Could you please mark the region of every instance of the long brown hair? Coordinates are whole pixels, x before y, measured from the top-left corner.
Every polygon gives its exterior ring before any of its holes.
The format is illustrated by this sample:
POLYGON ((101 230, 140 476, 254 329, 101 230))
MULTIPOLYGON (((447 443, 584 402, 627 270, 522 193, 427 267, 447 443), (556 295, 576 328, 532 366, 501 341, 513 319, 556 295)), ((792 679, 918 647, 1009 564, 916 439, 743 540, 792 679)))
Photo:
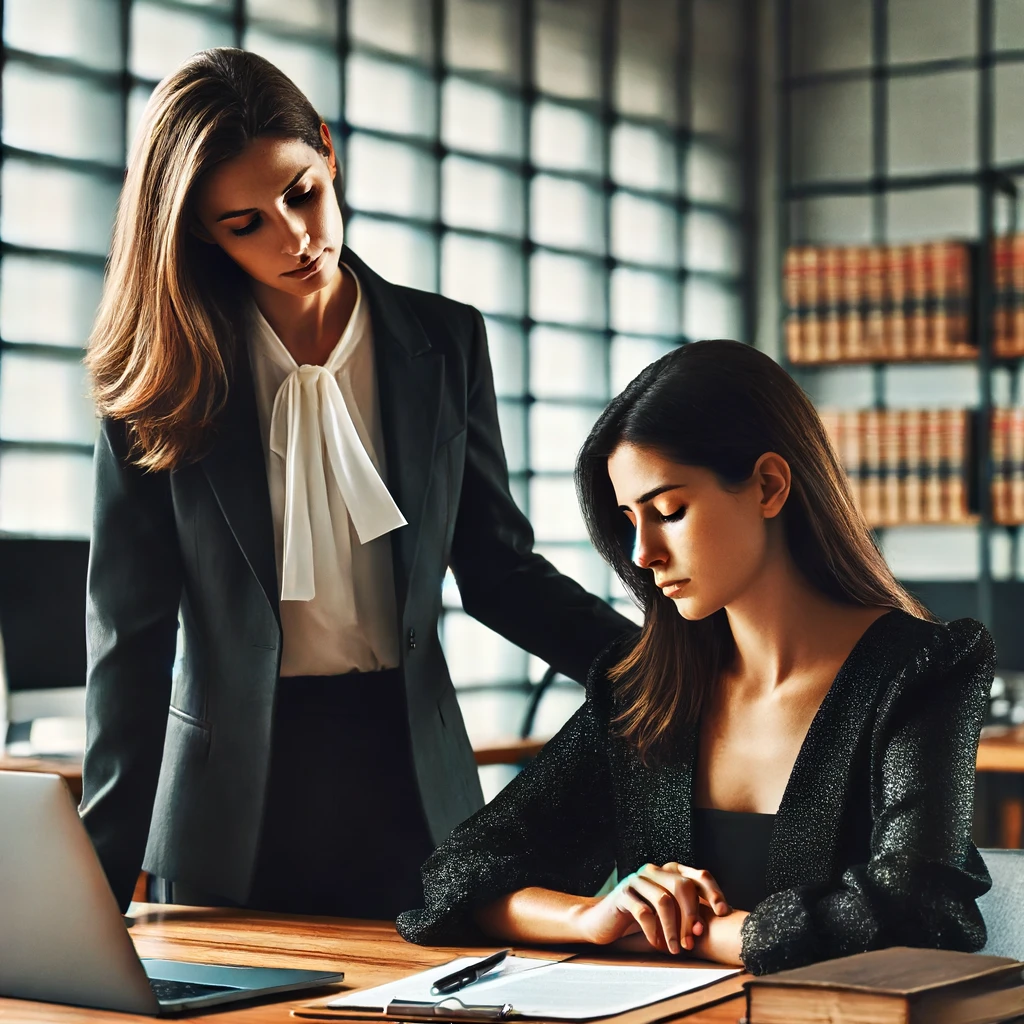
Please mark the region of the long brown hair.
POLYGON ((169 469, 201 454, 217 415, 226 400, 235 346, 234 330, 245 280, 243 272, 215 245, 205 243, 193 234, 195 185, 210 168, 241 153, 251 140, 268 135, 299 139, 321 153, 327 152, 320 134, 321 118, 299 88, 275 66, 256 54, 233 48, 215 48, 195 54, 156 87, 143 115, 129 158, 125 182, 120 196, 104 292, 86 356, 99 413, 127 422, 137 464, 150 469, 169 469))
POLYGON ((685 345, 646 367, 602 413, 581 450, 576 467, 576 487, 591 540, 644 610, 644 627, 634 648, 610 671, 623 701, 616 721, 621 734, 636 745, 645 761, 658 761, 668 754, 679 728, 696 722, 735 649, 724 608, 700 621, 686 621, 653 583, 653 574, 632 563, 635 530, 619 510, 607 469, 608 456, 623 442, 651 450, 675 462, 712 470, 726 487, 748 480, 759 457, 773 451, 787 460, 792 472, 791 493, 782 514, 784 535, 793 560, 809 583, 831 599, 852 605, 891 607, 928 619, 932 615, 897 582, 876 545, 866 521, 853 500, 845 476, 816 410, 795 381, 765 353, 734 341, 714 340, 685 345))

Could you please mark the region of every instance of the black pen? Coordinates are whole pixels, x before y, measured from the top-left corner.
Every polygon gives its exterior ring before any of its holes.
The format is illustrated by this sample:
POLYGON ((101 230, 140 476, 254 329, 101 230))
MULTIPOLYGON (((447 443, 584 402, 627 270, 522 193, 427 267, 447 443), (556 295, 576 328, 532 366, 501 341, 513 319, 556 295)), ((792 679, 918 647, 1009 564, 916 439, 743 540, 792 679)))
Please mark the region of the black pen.
POLYGON ((512 950, 505 949, 439 979, 434 983, 430 990, 432 995, 445 995, 459 990, 476 981, 503 961, 512 950))

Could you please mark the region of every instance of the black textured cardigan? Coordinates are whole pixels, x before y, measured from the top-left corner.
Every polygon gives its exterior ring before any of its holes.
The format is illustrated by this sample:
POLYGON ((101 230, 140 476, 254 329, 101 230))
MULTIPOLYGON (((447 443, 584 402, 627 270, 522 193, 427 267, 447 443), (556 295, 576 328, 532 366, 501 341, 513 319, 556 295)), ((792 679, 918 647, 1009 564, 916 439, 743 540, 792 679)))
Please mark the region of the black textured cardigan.
MULTIPOLYGON (((742 929, 742 959, 749 971, 760 974, 890 945, 934 947, 973 951, 984 945, 985 929, 975 901, 991 884, 971 836, 976 747, 994 669, 994 645, 984 626, 970 619, 937 625, 894 610, 872 623, 840 670, 812 722, 777 812, 767 867, 768 897, 751 911, 742 929)), ((479 942, 473 910, 521 887, 536 886, 577 894, 594 894, 616 865, 621 878, 646 863, 692 862, 691 814, 697 730, 687 731, 671 764, 650 768, 608 726, 616 705, 606 671, 623 652, 614 646, 597 659, 588 678, 586 702, 541 752, 492 802, 455 829, 422 867, 426 907, 399 915, 397 929, 408 940, 423 944, 479 942)))

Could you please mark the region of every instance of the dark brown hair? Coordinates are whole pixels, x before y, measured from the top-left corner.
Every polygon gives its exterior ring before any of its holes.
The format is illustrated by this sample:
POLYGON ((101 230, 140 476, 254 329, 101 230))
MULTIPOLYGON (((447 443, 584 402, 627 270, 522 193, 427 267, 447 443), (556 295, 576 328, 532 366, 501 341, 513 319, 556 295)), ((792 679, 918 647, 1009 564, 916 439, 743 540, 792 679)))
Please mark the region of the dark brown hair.
POLYGON ((792 559, 808 582, 831 599, 853 605, 897 608, 928 619, 931 614, 898 584, 878 549, 864 517, 852 499, 845 476, 816 410, 795 381, 765 353, 735 341, 715 340, 684 345, 648 366, 603 410, 581 451, 576 466, 576 487, 591 540, 644 610, 644 628, 634 648, 612 669, 611 678, 619 683, 623 709, 616 718, 621 734, 636 745, 646 762, 664 759, 680 726, 695 723, 735 649, 724 608, 700 621, 686 621, 654 584, 652 573, 633 564, 634 528, 618 508, 607 468, 608 457, 622 443, 652 450, 677 463, 711 469, 726 487, 748 480, 759 457, 771 451, 787 459, 792 475, 791 491, 780 519, 792 559))
POLYGON ((256 54, 233 48, 215 48, 195 54, 157 86, 146 107, 133 144, 119 202, 104 292, 86 357, 100 413, 127 422, 137 463, 151 469, 169 469, 201 454, 213 422, 226 400, 235 341, 234 332, 245 275, 218 247, 201 241, 193 232, 195 186, 215 165, 239 155, 252 140, 266 135, 300 140, 319 152, 327 153, 320 132, 322 119, 299 88, 273 64, 256 54))

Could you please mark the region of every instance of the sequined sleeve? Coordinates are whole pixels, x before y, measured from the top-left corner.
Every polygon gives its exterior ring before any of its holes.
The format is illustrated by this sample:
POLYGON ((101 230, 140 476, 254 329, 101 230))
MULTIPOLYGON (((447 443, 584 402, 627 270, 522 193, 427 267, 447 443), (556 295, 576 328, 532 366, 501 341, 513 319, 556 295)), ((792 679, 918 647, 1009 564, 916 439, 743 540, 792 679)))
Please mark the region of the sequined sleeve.
POLYGON ((603 670, 592 670, 585 703, 538 755, 487 805, 455 829, 422 866, 425 908, 400 913, 395 926, 406 940, 422 944, 454 944, 478 941, 483 937, 473 918, 474 910, 520 888, 535 886, 581 895, 594 895, 614 868, 614 817, 606 752, 607 714, 593 681, 604 676, 603 670))
POLYGON ((757 975, 894 944, 976 951, 985 943, 985 928, 975 900, 991 886, 988 874, 970 838, 976 751, 995 661, 993 640, 979 623, 963 620, 937 629, 935 641, 918 650, 880 705, 871 739, 873 826, 869 862, 847 869, 836 886, 804 885, 772 894, 751 912, 742 929, 742 960, 757 975))

